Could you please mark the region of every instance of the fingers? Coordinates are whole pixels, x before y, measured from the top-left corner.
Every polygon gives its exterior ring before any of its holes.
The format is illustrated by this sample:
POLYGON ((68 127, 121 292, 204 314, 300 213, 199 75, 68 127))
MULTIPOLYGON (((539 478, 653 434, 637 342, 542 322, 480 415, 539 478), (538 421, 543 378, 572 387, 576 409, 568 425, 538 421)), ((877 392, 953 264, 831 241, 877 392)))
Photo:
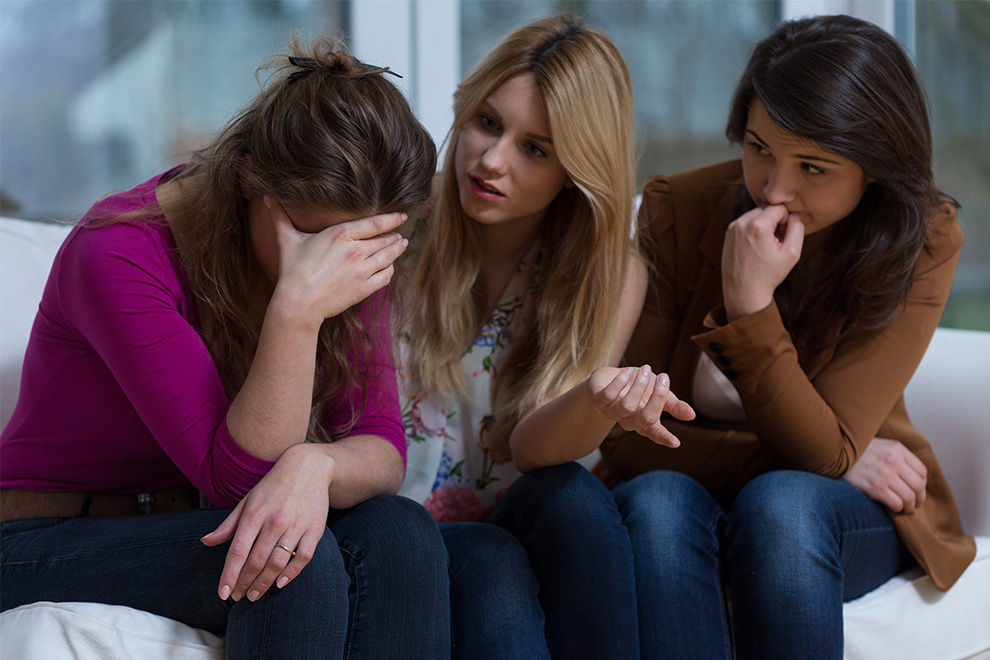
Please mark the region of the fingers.
MULTIPOLYGON (((263 565, 259 573, 243 588, 248 600, 254 602, 261 598, 283 573, 289 564, 297 559, 298 554, 296 550, 301 539, 289 530, 288 530, 269 548, 266 543, 259 538, 256 547, 259 557, 258 564, 263 565), (268 548, 266 557, 262 559, 265 554, 265 548, 268 548)), ((240 585, 241 579, 247 581, 251 574, 247 574, 237 581, 240 585)))
POLYGON ((344 230, 351 239, 359 240, 372 238, 394 230, 407 220, 406 213, 388 213, 342 223, 336 226, 344 230))
POLYGON ((237 527, 243 507, 243 499, 215 530, 202 537, 201 542, 210 547, 218 545, 231 539, 237 527))
POLYGON ((275 584, 280 589, 284 587, 298 575, 314 556, 321 534, 314 530, 310 530, 301 538, 295 548, 295 554, 276 579, 275 584))
POLYGON ((677 419, 683 421, 689 421, 695 418, 696 414, 692 407, 687 403, 678 399, 672 392, 664 403, 664 410, 677 419))
POLYGON ((805 229, 798 214, 792 213, 787 216, 786 221, 784 234, 782 243, 785 250, 794 255, 799 256, 802 250, 805 233, 805 229))
POLYGON ((366 259, 367 264, 374 274, 392 265, 402 254, 408 246, 408 240, 395 233, 391 234, 371 240, 369 247, 369 253, 366 259))
POLYGON ((613 378, 595 397, 595 404, 604 411, 607 411, 619 398, 635 376, 638 370, 633 367, 625 367, 618 372, 613 378))

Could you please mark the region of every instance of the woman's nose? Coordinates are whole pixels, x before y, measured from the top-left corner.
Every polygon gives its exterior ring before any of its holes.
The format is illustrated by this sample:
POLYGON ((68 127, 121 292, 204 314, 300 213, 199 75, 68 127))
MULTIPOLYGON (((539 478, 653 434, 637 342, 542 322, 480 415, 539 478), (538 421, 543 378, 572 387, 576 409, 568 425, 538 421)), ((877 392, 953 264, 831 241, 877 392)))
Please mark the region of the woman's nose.
POLYGON ((787 204, 795 200, 794 182, 791 176, 779 166, 775 166, 770 172, 764 190, 764 195, 768 204, 772 205, 779 204, 787 204))
POLYGON ((488 173, 500 175, 505 174, 507 170, 507 164, 506 149, 508 141, 501 137, 493 139, 485 145, 485 148, 481 158, 481 165, 488 173))

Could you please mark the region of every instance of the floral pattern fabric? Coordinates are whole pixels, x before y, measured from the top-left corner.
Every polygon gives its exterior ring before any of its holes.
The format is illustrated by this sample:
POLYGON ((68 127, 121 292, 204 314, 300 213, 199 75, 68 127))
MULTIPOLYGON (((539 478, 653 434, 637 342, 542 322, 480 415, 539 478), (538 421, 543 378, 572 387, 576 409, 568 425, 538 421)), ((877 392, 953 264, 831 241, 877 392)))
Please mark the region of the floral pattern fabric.
POLYGON ((404 331, 400 337, 397 374, 399 385, 399 395, 408 448, 406 476, 399 493, 423 504, 438 522, 477 521, 484 518, 502 494, 519 475, 511 461, 495 461, 480 443, 486 429, 493 423, 491 396, 494 381, 515 337, 523 336, 526 316, 523 311, 531 297, 535 267, 534 251, 517 267, 499 302, 461 362, 467 394, 463 401, 455 397, 445 398, 426 391, 417 385, 408 368, 409 334, 404 331))

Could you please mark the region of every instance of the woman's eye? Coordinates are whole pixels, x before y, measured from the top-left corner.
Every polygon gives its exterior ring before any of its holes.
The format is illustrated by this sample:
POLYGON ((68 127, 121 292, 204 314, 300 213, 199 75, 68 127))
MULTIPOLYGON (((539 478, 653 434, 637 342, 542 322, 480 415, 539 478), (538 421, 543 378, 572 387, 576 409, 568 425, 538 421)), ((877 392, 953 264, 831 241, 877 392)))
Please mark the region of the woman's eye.
POLYGON ((478 115, 479 123, 480 121, 481 126, 489 130, 495 130, 498 128, 498 124, 496 120, 483 113, 478 115))
POLYGON ((766 156, 770 155, 769 150, 763 145, 759 143, 750 141, 748 144, 756 153, 762 156, 766 156))
POLYGON ((546 152, 541 148, 535 144, 531 142, 527 142, 524 146, 525 150, 531 155, 541 157, 547 157, 546 152))
POLYGON ((825 170, 815 165, 808 163, 803 163, 802 166, 807 173, 815 175, 820 175, 825 174, 825 170))

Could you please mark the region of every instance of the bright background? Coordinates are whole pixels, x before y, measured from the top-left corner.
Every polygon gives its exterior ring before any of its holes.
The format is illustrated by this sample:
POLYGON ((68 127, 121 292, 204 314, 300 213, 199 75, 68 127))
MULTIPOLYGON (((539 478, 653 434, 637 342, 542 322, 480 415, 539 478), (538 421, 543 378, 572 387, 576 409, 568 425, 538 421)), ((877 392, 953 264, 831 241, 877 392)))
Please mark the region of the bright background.
POLYGON ((723 134, 731 92, 752 47, 782 19, 821 13, 850 13, 872 21, 894 33, 914 57, 929 96, 936 147, 936 176, 939 186, 962 203, 961 223, 968 237, 942 325, 990 330, 990 87, 990 0, 578 0, 566 2, 543 0, 0 0, 0 215, 46 220, 74 220, 107 191, 127 188, 184 159, 191 149, 201 146, 258 91, 254 70, 267 55, 283 48, 294 29, 309 37, 325 30, 343 35, 364 62, 389 66, 406 77, 397 82, 439 144, 449 128, 451 95, 458 80, 501 35, 530 20, 560 11, 573 11, 610 35, 628 60, 635 88, 640 184, 649 174, 671 172, 735 156, 723 134))

